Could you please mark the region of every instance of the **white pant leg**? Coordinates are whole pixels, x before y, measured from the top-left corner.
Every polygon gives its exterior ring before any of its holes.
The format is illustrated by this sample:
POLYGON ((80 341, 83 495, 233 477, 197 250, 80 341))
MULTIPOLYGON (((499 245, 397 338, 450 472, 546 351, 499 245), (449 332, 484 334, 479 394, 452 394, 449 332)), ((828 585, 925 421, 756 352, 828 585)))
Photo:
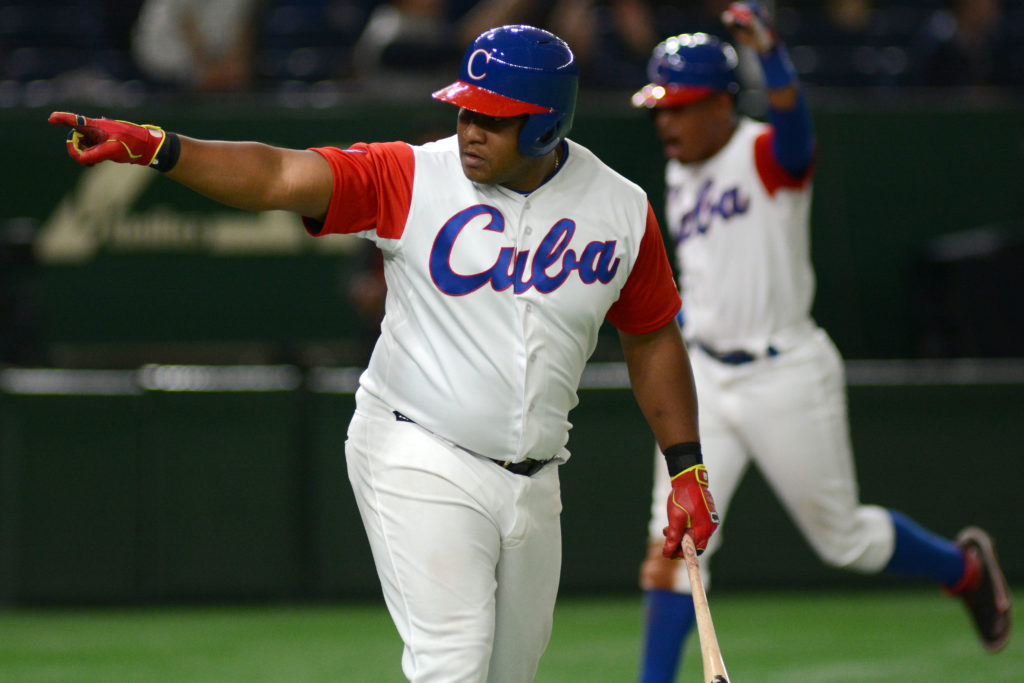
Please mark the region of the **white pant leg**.
POLYGON ((560 576, 562 553, 560 517, 561 509, 559 470, 557 465, 549 465, 529 478, 507 472, 489 463, 484 463, 498 479, 511 479, 517 493, 517 502, 506 517, 506 525, 497 572, 496 625, 494 644, 487 681, 491 683, 527 683, 534 680, 540 658, 550 640, 553 616, 560 576))
MULTIPOLYGON (((727 409, 730 402, 728 387, 723 385, 716 372, 718 362, 698 351, 691 354, 691 363, 697 388, 699 428, 703 460, 708 470, 709 488, 722 523, 712 536, 705 551, 699 557, 702 579, 707 590, 711 584, 710 559, 722 544, 726 525, 725 521, 731 501, 750 463, 750 459, 727 409)), ((671 487, 664 456, 656 445, 654 460, 654 482, 651 505, 651 514, 648 531, 650 544, 664 543, 663 530, 667 523, 666 506, 671 487)), ((691 590, 685 562, 672 562, 668 589, 689 594, 691 590)))
POLYGON ((401 665, 408 680, 418 682, 531 681, 549 637, 560 563, 559 498, 557 468, 550 465, 532 478, 514 475, 489 462, 446 443, 412 423, 396 421, 391 413, 365 399, 353 418, 346 447, 349 475, 371 547, 386 603, 405 646, 401 665))
POLYGON ((894 531, 888 513, 881 507, 861 505, 849 432, 843 367, 839 353, 825 331, 820 330, 798 346, 765 362, 767 367, 743 382, 741 416, 738 425, 763 476, 799 529, 822 560, 830 565, 867 573, 879 572, 891 557, 894 546, 894 531))

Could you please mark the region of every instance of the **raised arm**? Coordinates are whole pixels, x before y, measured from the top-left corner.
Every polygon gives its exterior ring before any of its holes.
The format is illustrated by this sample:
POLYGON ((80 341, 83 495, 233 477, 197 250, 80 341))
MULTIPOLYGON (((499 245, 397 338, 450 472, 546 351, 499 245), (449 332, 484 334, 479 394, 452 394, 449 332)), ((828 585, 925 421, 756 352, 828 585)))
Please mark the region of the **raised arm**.
POLYGON ((756 50, 763 72, 769 106, 768 115, 775 131, 772 142, 772 151, 777 161, 794 177, 801 177, 812 164, 815 148, 813 126, 806 99, 784 44, 779 39, 767 13, 757 2, 733 2, 722 15, 722 21, 730 30, 737 41, 756 50))
POLYGON ((245 210, 258 211, 275 209, 291 211, 320 220, 326 215, 333 186, 332 172, 326 160, 316 152, 277 147, 255 142, 232 142, 201 140, 166 132, 159 127, 101 118, 92 118, 65 112, 55 112, 48 117, 51 125, 71 128, 67 143, 69 156, 86 167, 102 161, 112 161, 156 168, 172 179, 218 202, 245 210))

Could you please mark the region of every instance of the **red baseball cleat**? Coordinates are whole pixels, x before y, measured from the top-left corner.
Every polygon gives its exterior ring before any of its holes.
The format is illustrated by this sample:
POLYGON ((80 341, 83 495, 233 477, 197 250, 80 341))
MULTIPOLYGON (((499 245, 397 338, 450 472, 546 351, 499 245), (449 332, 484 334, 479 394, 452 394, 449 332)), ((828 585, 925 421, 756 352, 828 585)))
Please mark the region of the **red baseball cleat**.
POLYGON ((964 577, 958 585, 949 590, 949 594, 961 597, 972 615, 980 638, 984 647, 991 652, 997 652, 1007 645, 1011 630, 1012 597, 997 558, 991 537, 983 530, 977 527, 967 527, 958 534, 955 542, 964 552, 967 558, 967 569, 964 577))

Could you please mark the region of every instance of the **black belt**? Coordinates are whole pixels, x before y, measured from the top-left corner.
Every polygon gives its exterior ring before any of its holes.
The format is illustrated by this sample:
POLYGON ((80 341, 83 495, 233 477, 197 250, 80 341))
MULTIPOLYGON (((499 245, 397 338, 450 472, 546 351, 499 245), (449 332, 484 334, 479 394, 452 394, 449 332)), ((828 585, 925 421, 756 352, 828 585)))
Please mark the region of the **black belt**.
POLYGON ((779 351, 772 346, 768 346, 765 352, 759 356, 744 350, 733 350, 724 352, 716 350, 702 342, 696 341, 698 347, 706 354, 722 363, 732 365, 739 365, 751 362, 761 358, 772 357, 778 355, 779 351))
MULTIPOLYGON (((529 458, 517 462, 496 460, 497 459, 486 458, 505 470, 518 475, 530 477, 548 464, 552 460, 537 460, 529 458)), ((415 422, 395 409, 393 412, 397 421, 406 422, 415 424, 415 422)))
POLYGON ((528 458, 518 462, 504 461, 489 459, 500 467, 515 474, 530 477, 552 461, 548 460, 537 460, 528 458))

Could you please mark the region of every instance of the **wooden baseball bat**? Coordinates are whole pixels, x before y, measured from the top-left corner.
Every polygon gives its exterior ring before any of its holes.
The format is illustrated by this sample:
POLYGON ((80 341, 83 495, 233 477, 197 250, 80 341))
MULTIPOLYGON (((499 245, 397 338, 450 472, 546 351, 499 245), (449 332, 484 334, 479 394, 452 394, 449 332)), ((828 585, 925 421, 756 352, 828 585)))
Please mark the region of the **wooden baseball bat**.
POLYGON ((684 534, 682 541, 682 549, 689 576, 703 661, 703 667, 705 683, 730 683, 717 639, 699 567, 696 550, 693 540, 688 534, 684 534))

